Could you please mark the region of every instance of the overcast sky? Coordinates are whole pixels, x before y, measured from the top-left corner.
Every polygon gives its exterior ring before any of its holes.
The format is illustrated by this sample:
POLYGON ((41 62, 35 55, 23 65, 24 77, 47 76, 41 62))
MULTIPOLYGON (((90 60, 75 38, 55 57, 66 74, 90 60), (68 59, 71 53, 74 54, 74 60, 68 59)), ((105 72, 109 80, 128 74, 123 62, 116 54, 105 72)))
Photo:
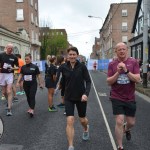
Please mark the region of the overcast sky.
POLYGON ((53 29, 66 29, 66 31, 68 35, 68 40, 72 45, 77 47, 79 51, 79 53, 87 57, 89 57, 89 56, 92 51, 92 46, 94 42, 95 37, 99 37, 99 30, 102 26, 102 22, 104 21, 106 16, 107 16, 110 6, 111 3, 130 2, 137 2, 137 0, 39 0, 39 12, 40 20, 45 20, 49 25, 53 29), (88 14, 97 17, 101 17, 99 18, 88 18, 88 14))

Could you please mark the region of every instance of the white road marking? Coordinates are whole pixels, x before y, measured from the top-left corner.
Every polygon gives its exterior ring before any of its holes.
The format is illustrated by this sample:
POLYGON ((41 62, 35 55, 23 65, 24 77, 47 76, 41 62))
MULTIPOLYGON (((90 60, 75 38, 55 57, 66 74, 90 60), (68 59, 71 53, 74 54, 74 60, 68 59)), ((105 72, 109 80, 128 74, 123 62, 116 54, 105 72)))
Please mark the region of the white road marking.
POLYGON ((103 108, 100 100, 95 87, 93 80, 90 73, 89 72, 90 75, 94 90, 99 104, 102 114, 103 115, 104 121, 106 125, 106 126, 110 139, 111 142, 113 147, 113 150, 117 150, 117 147, 114 139, 111 132, 107 119, 103 108))

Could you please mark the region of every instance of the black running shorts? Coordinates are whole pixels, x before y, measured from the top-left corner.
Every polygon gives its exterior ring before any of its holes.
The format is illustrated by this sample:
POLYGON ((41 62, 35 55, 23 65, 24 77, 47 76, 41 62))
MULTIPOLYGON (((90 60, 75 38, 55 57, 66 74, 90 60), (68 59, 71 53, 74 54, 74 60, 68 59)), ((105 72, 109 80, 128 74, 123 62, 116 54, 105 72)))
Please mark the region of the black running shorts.
POLYGON ((81 118, 84 118, 86 116, 86 112, 87 102, 75 101, 71 101, 65 100, 65 106, 66 116, 74 116, 74 112, 75 106, 75 104, 78 112, 78 116, 81 118))
POLYGON ((114 115, 118 115, 122 114, 130 117, 134 117, 136 112, 136 102, 134 101, 125 102, 120 100, 114 99, 111 98, 112 104, 113 113, 114 115))

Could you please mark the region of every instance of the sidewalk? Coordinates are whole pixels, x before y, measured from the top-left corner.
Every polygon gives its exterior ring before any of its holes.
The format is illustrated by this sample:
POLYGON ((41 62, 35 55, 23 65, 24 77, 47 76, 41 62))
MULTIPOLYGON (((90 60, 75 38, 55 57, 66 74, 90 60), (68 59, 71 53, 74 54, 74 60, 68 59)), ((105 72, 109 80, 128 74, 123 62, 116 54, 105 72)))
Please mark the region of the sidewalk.
POLYGON ((142 83, 138 83, 137 85, 136 83, 136 91, 137 91, 149 97, 150 97, 150 84, 148 84, 147 88, 143 88, 143 87, 142 83))

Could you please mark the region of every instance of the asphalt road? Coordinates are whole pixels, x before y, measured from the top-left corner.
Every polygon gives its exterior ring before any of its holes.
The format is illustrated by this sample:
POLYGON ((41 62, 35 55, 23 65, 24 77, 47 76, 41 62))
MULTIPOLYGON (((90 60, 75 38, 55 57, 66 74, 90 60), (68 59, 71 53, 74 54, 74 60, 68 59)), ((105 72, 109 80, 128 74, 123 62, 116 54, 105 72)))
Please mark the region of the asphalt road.
MULTIPOLYGON (((34 118, 29 118, 26 112, 28 108, 25 96, 19 96, 19 102, 14 103, 13 108, 13 117, 6 117, 5 106, 6 101, 0 101, 0 114, 4 121, 4 132, 3 136, 1 140, 0 150, 67 150, 67 142, 65 130, 66 124, 66 117, 63 115, 64 109, 58 109, 58 112, 48 112, 47 97, 47 89, 45 88, 42 92, 39 88, 36 97, 36 113, 34 118)), ((74 142, 75 150, 115 150, 116 144, 115 145, 114 127, 115 123, 114 121, 114 117, 112 114, 111 102, 109 100, 109 92, 110 88, 106 85, 106 76, 104 73, 96 71, 97 72, 90 72, 92 79, 93 83, 90 94, 88 104, 87 112, 87 116, 89 120, 90 126, 90 140, 86 142, 82 141, 82 128, 79 122, 77 112, 75 114, 75 138, 74 142)), ((136 95, 137 105, 136 124, 132 131, 132 139, 129 143, 124 137, 124 142, 123 140, 125 150, 134 150, 132 149, 141 150, 150 150, 150 119, 149 115, 150 109, 150 103, 146 101, 142 98, 136 95)), ((59 103, 60 96, 59 94, 54 97, 54 105, 59 103)))

